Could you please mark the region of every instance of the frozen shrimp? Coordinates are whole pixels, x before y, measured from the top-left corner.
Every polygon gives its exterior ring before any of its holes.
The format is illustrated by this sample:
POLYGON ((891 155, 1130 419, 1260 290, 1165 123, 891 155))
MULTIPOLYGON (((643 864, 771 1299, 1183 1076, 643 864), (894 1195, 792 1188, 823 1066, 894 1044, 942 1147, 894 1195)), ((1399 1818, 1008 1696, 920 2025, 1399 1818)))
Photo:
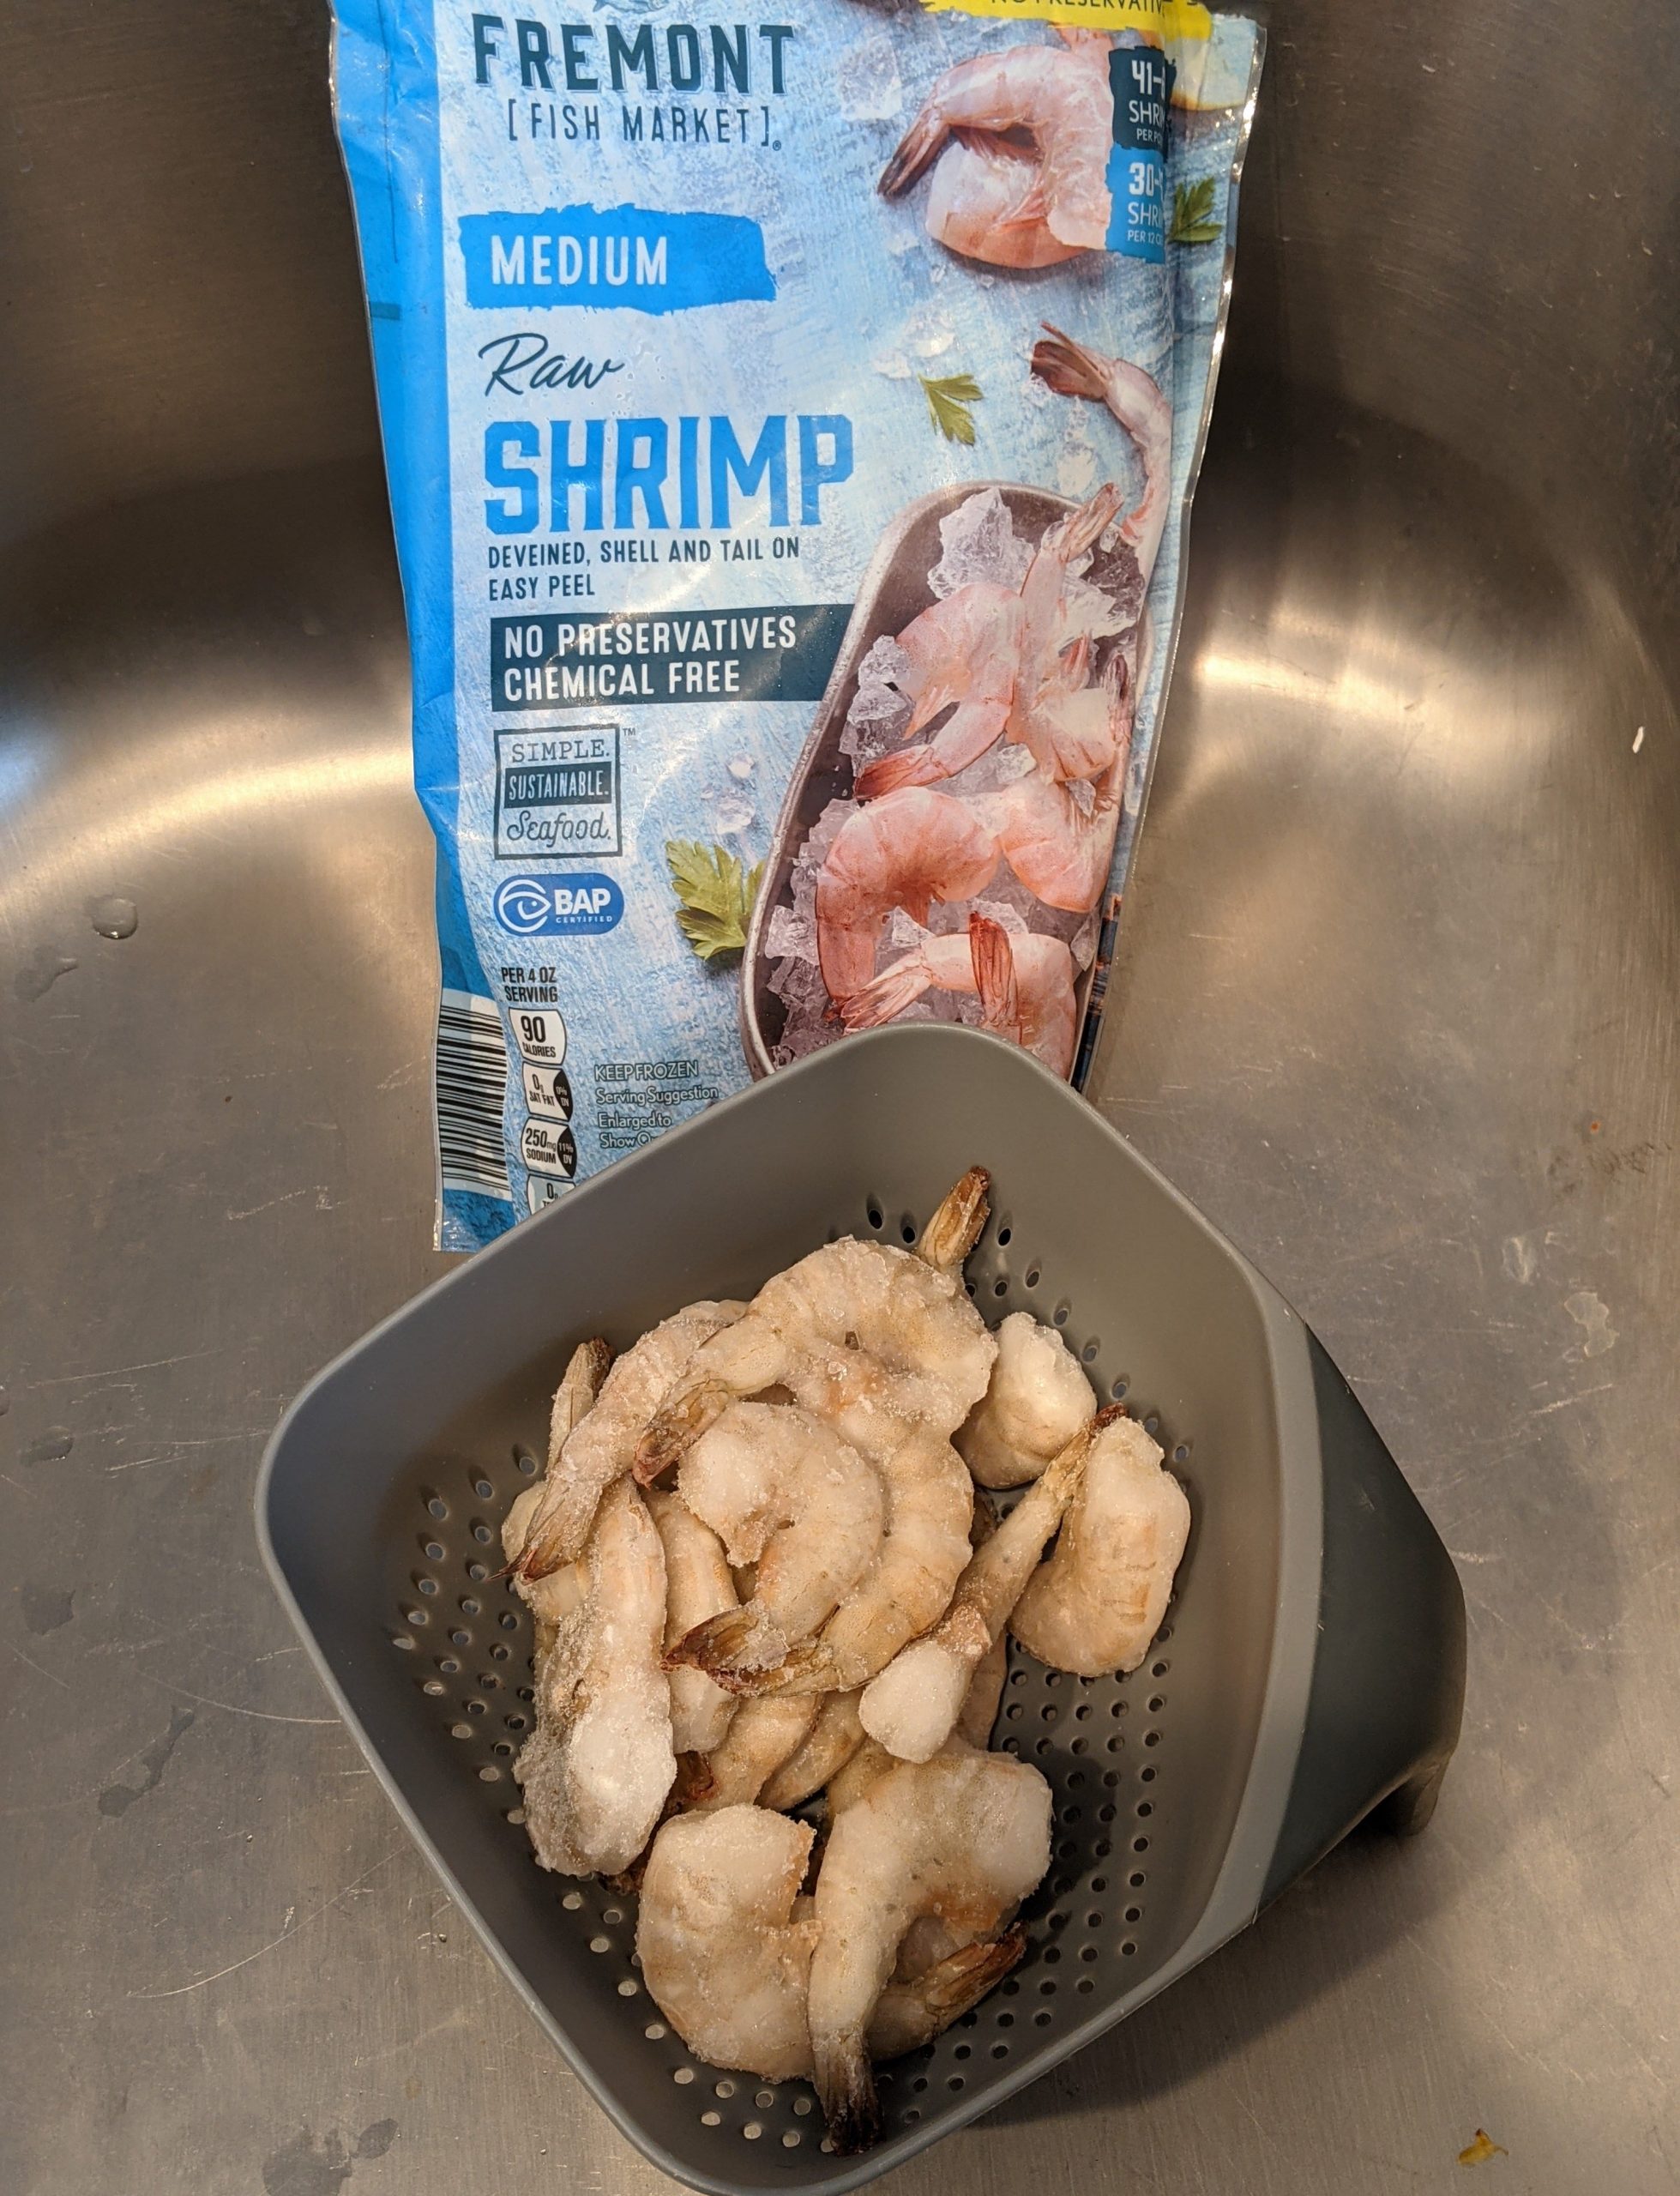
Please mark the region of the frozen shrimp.
MULTIPOLYGON (((1008 1633, 1002 1633, 974 1667, 949 1745, 966 1744, 981 1751, 987 1747, 1008 1672, 1008 1633)), ((830 1774, 825 1791, 829 1822, 863 1796, 877 1777, 898 1765, 898 1758, 874 1737, 864 1735, 859 1747, 842 1765, 830 1774)))
POLYGON ((859 1712, 864 1728, 902 1760, 925 1762, 947 1741, 957 1722, 975 1671, 1000 1636, 1044 1547, 1078 1490, 1096 1429, 1105 1422, 1101 1415, 1069 1443, 986 1541, 976 1550, 954 1592, 948 1611, 934 1630, 908 1644, 864 1691, 859 1712))
POLYGON ((805 1741, 822 1705, 818 1697, 772 1695, 744 1702, 738 1706, 722 1743, 706 1758, 707 1784, 695 1797, 695 1807, 706 1811, 756 1801, 768 1782, 805 1741))
POLYGON ((984 754, 1002 735, 1015 699, 1020 596, 999 583, 975 582, 959 588, 918 614, 897 638, 912 667, 896 682, 913 706, 904 737, 912 739, 949 708, 952 714, 924 745, 872 763, 858 775, 857 793, 868 801, 902 786, 927 785, 954 775, 984 754))
POLYGON ((928 1628, 943 1611, 970 1553, 969 1530, 973 1511, 972 1482, 962 1460, 947 1439, 918 1430, 894 1449, 879 1466, 885 1497, 885 1529, 877 1554, 816 1638, 795 1650, 780 1664, 745 1676, 743 1688, 845 1693, 863 1685, 887 1664, 905 1642, 928 1628))
MULTIPOLYGON (((1049 1788, 1037 1770, 1006 1756, 954 1749, 921 1765, 901 1765, 882 1777, 834 1824, 818 1881, 815 1907, 820 1932, 810 1974, 809 2016, 816 2078, 834 2149, 844 2156, 866 2145, 878 2132, 878 2114, 870 2060, 870 2025, 908 1929, 928 1913, 982 1936, 998 1928, 1040 1881, 1049 1863, 1051 1802, 1049 1788)), ((961 1956, 993 1983, 1018 1959, 1023 1940, 1018 1936, 961 1956)))
POLYGON ((810 1964, 817 1929, 810 1901, 799 1898, 814 1835, 809 1826, 752 1805, 733 1805, 713 1813, 672 1817, 655 1839, 641 1885, 635 1938, 642 1978, 655 2003, 697 2056, 718 2066, 744 2070, 772 2082, 806 2073, 811 2060, 806 2010, 810 1964))
POLYGON ((1046 323, 1045 337, 1034 347, 1033 371, 1056 392, 1101 402, 1129 437, 1137 454, 1144 481, 1140 500, 1122 522, 1121 535, 1133 549, 1146 582, 1151 573, 1158 553, 1171 493, 1172 405, 1153 377, 1141 367, 1093 350, 1046 323))
POLYGON ((756 1564, 750 1600, 695 1625, 671 1650, 670 1661, 718 1674, 773 1667, 821 1626, 878 1555, 886 1519, 882 1480, 872 1466, 826 1423, 798 1405, 736 1401, 690 1447, 682 1460, 678 1492, 690 1511, 720 1536, 730 1564, 756 1564))
MULTIPOLYGON (((649 1488, 645 1498, 663 1546, 667 1578, 667 1615, 664 1642, 668 1654, 700 1623, 738 1607, 737 1593, 721 1540, 676 1494, 649 1488)), ((735 1700, 701 1669, 680 1666, 669 1670, 675 1751, 708 1754, 721 1744, 735 1708, 735 1700)))
POLYGON ((527 1584, 547 1577, 582 1554, 599 1501, 607 1487, 629 1469, 637 1438, 665 1393, 683 1375, 696 1348, 738 1316, 744 1306, 702 1300, 679 1312, 645 1335, 617 1360, 601 1384, 597 1401, 565 1436, 551 1462, 545 1488, 517 1566, 518 1579, 527 1584))
POLYGON ((865 1734, 859 1747, 841 1767, 831 1774, 825 1793, 828 1818, 830 1825, 845 1811, 862 1798, 878 1777, 896 1765, 898 1759, 876 1740, 865 1734))
POLYGON ((1095 1413, 1096 1406, 1087 1377, 1058 1332, 1022 1312, 1010 1314, 997 1330, 998 1352, 987 1392, 954 1440, 978 1485, 990 1488, 1010 1488, 1038 1478, 1050 1461, 1095 1413))
MULTIPOLYGON (((808 2006, 810 1964, 820 1930, 814 1899, 800 1893, 815 1835, 810 1827, 761 1807, 738 1805, 711 1814, 674 1818, 658 1833, 641 1884, 636 1943, 644 1980, 654 2001, 695 2055, 720 2067, 744 2070, 772 2081, 811 2073, 812 2054, 808 2006)), ((894 2058, 930 2041, 972 2006, 1020 1955, 1014 1941, 955 1953, 904 1984, 889 1984, 881 1994, 868 2029, 867 2048, 874 2058, 894 2058)))
POLYGON ((1045 934, 1011 935, 991 919, 973 914, 966 932, 926 937, 846 1002, 845 1018, 848 1030, 868 1029, 892 1022, 930 987, 979 998, 984 1027, 1027 1047, 1061 1077, 1071 1067, 1078 1027, 1075 964, 1066 942, 1045 934))
POLYGON ((1101 685, 1114 727, 1113 760, 1100 779, 1073 787, 1059 782, 1039 766, 990 797, 989 808, 1004 857, 1018 879, 1050 907, 1080 914, 1095 906, 1109 875, 1129 750, 1131 719, 1123 659, 1117 657, 1108 666, 1101 685))
POLYGON ((977 133, 958 133, 940 156, 932 178, 926 214, 926 230, 936 240, 960 256, 1016 269, 1033 269, 1059 263, 1079 255, 1081 247, 1063 243, 1047 226, 1042 168, 1034 150, 1004 138, 977 133))
MULTIPOLYGON (((503 1553, 516 1589, 531 1610, 535 1630, 533 1663, 539 1676, 552 1646, 557 1625, 580 1604, 587 1588, 587 1566, 581 1560, 534 1581, 520 1578, 516 1567, 545 1493, 546 1481, 540 1479, 517 1496, 503 1522, 501 1535, 503 1553)), ((551 1410, 548 1465, 551 1469, 567 1438, 593 1405, 611 1363, 611 1350, 604 1340, 597 1338, 581 1344, 573 1353, 554 1397, 551 1410)))
POLYGON ((675 1776, 669 1686, 662 1664, 666 1582, 661 1542, 638 1490, 622 1478, 604 1496, 589 1542, 587 1588, 579 1605, 560 1623, 536 1698, 537 1728, 515 1762, 530 1836, 540 1865, 565 1874, 615 1873, 629 1867, 646 1844, 675 1776))
POLYGON ((988 1177, 975 1167, 958 1183, 930 1219, 918 1252, 846 1237, 814 1252, 767 1282, 740 1321, 716 1334, 694 1354, 686 1384, 662 1406, 637 1446, 635 1472, 644 1481, 656 1478, 739 1397, 758 1396, 779 1383, 872 1462, 891 1454, 915 1421, 948 1439, 985 1389, 997 1344, 962 1288, 960 1265, 985 1222, 988 1177))
POLYGON ((832 998, 841 1004, 873 976, 877 949, 888 914, 900 907, 924 926, 931 902, 966 900, 983 889, 997 870, 997 839, 962 801, 939 792, 908 786, 852 813, 834 836, 818 873, 815 900, 818 955, 822 980, 832 998))
POLYGON ((1190 1527, 1190 1507, 1178 1481, 1163 1467, 1161 1450, 1138 1422, 1122 1415, 1110 1421, 1092 1448, 1082 1487, 1069 1510, 1055 1548, 1030 1579, 1010 1620, 1010 1630, 1027 1650, 1051 1666, 1088 1676, 1133 1669, 1142 1661, 1160 1625, 1190 1527))
POLYGON ((764 1807, 791 1808, 828 1785, 863 1746, 866 1738, 858 1715, 858 1688, 825 1698, 806 1737, 763 1786, 758 1798, 764 1807))
MULTIPOLYGON (((1100 250, 1105 246, 1112 204, 1105 175, 1113 141, 1113 104, 1107 69, 1108 40, 1099 35, 1075 31, 1057 45, 1015 46, 960 62, 938 77, 920 112, 891 158, 876 186, 882 196, 895 198, 914 184, 960 132, 1030 138, 1039 171, 1037 193, 1021 212, 1021 226, 1045 226, 1057 242, 1072 250, 1100 250)), ((1004 255, 993 263, 1021 263, 1004 255)), ((955 249, 954 237, 941 237, 955 249)))

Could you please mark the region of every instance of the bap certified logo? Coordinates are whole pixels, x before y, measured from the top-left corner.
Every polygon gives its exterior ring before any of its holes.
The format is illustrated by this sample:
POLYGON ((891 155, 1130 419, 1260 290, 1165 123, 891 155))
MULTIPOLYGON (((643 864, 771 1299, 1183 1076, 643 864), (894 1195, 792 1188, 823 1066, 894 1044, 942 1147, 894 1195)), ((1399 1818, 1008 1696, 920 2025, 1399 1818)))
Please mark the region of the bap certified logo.
POLYGON ((581 872, 562 877, 516 876, 503 880, 493 896, 493 912, 499 926, 519 937, 600 934, 614 929, 624 915, 624 902, 621 888, 611 878, 600 873, 581 872))

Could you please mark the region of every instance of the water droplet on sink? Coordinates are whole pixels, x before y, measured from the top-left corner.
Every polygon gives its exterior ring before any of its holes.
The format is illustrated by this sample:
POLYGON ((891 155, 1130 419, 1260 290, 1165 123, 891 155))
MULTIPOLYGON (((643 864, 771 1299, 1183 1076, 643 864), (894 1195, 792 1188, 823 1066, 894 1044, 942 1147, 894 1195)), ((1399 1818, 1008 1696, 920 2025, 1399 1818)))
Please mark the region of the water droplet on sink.
POLYGON ((26 1464, 57 1461, 68 1456, 73 1449, 75 1438, 70 1430, 60 1425, 49 1427, 26 1447, 22 1453, 22 1460, 26 1464))
POLYGON ((48 945, 37 948, 15 974, 13 987, 15 996, 21 1001, 31 1002, 42 998, 60 977, 77 968, 78 962, 48 945))
POLYGON ((10 1400, 9 1392, 3 1386, 0 1386, 0 1416, 3 1416, 10 1409, 10 1400))
POLYGON ((91 900, 86 904, 93 928, 98 935, 111 940, 126 939, 135 934, 138 926, 138 910, 133 900, 119 896, 103 896, 91 900))

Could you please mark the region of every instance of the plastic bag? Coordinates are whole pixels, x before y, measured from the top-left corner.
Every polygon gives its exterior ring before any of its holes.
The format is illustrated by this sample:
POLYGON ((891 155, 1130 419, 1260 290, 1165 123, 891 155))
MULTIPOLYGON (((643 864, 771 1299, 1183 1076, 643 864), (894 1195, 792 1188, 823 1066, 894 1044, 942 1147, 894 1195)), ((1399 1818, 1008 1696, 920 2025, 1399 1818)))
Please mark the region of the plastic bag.
POLYGON ((437 836, 441 998, 436 1053, 440 1243, 471 1250, 610 1161, 804 1050, 892 1019, 957 1018, 1022 1042, 1063 1076, 1085 1072, 1173 649, 1187 510, 1210 401, 1260 38, 1250 24, 1173 0, 961 0, 937 9, 824 0, 763 19, 701 4, 488 10, 443 0, 336 0, 335 100, 358 221, 413 665, 416 785, 437 836))

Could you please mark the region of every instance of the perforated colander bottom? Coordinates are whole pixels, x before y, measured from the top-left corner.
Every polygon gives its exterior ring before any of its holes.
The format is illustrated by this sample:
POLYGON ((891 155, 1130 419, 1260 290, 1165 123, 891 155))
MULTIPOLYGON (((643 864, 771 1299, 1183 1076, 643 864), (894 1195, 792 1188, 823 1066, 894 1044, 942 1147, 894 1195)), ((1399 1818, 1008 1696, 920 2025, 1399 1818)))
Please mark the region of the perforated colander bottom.
MULTIPOLYGON (((993 2067, 1084 2021, 1096 1994, 1111 1999, 1172 1948, 1151 1936, 1150 1879, 1175 1828, 1168 1777, 1173 1606, 1145 1664, 1129 1676, 1085 1680, 1046 1668, 1011 1641, 1009 1675, 991 1743, 1039 1768, 1055 1799, 1051 1869, 1024 1909, 1029 1947, 1017 1970, 933 2044, 877 2072, 885 2136, 915 2126, 993 2067)), ((435 1483, 422 1484, 412 1523, 413 1560, 391 1634, 394 1648, 414 1663, 416 1692, 466 1778, 506 1818, 509 1867, 534 1867, 510 1766, 533 1720, 531 1630, 526 1609, 498 1572, 501 1518, 541 1468, 530 1451, 517 1447, 502 1463, 438 1467, 435 1483)), ((643 2044, 669 2081, 692 2094, 696 2120, 722 2143, 743 2140, 795 2152, 828 2147, 810 2085, 723 2072, 690 2056, 647 1995, 635 1953, 635 1898, 555 1877, 556 1923, 617 1972, 619 1995, 644 2001, 643 2044)), ((1057 1294, 1051 1259, 1019 1246, 1008 1210, 997 1214, 968 1264, 969 1292, 991 1322, 1023 1309, 1061 1329, 1103 1398, 1123 1399, 1162 1445, 1199 1509, 1186 1430, 1165 1431, 1125 1360, 1125 1337, 1082 1330, 1074 1303, 1057 1294)), ((869 1198, 859 1222, 848 1214, 832 1229, 913 1243, 918 1216, 869 1198)))

